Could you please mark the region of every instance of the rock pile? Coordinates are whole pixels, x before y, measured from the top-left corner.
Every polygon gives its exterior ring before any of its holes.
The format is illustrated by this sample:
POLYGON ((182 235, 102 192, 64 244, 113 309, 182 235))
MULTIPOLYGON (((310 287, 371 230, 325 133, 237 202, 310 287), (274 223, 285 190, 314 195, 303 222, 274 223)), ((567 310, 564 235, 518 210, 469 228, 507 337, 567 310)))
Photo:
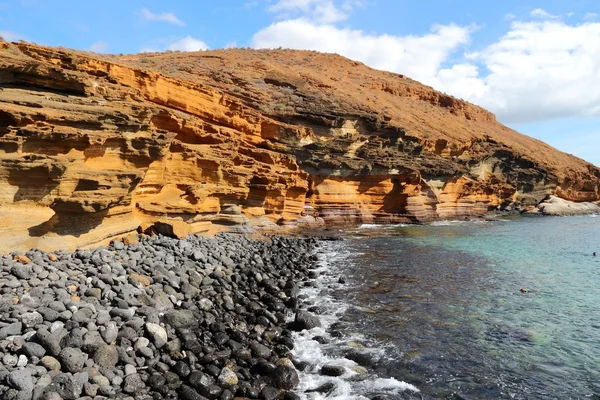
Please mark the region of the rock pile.
POLYGON ((0 398, 25 400, 122 399, 180 399, 184 400, 231 399, 235 396, 266 399, 294 399, 298 397, 291 391, 299 384, 299 378, 290 351, 294 346, 290 329, 305 329, 320 323, 312 314, 298 310, 298 283, 312 275, 316 255, 311 255, 318 244, 314 239, 273 238, 271 242, 250 240, 243 237, 224 235, 213 239, 191 236, 181 241, 161 236, 145 237, 138 243, 128 245, 118 242, 92 250, 46 253, 37 250, 3 256, 0 261, 0 398), (286 326, 285 322, 296 311, 295 321, 286 326))

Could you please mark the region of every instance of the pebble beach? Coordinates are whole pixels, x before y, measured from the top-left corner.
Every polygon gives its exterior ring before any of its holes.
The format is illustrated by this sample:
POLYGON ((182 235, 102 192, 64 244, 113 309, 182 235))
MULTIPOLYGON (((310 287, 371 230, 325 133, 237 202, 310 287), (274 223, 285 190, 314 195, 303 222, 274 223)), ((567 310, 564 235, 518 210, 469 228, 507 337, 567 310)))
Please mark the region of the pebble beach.
POLYGON ((277 237, 255 240, 233 235, 219 235, 214 238, 191 236, 181 240, 159 236, 137 238, 127 245, 119 241, 95 249, 48 253, 37 250, 8 254, 0 258, 0 398, 25 400, 124 399, 176 399, 189 400, 246 398, 275 399, 297 399, 298 373, 309 366, 294 359, 291 351, 294 347, 293 332, 314 328, 320 324, 317 316, 300 308, 299 293, 301 287, 316 277, 318 240, 277 237))

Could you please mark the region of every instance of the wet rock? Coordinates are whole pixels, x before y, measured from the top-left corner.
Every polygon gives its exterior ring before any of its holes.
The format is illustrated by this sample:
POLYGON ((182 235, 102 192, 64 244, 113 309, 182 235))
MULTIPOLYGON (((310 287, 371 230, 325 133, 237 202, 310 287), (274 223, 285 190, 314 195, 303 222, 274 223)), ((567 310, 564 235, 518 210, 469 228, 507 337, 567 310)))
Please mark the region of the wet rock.
POLYGON ((301 331, 304 330, 308 330, 316 327, 320 327, 321 325, 319 318, 312 314, 306 311, 301 310, 297 312, 295 318, 293 326, 295 330, 301 331))
POLYGON ((320 374, 326 376, 332 376, 334 377, 341 376, 345 373, 345 369, 343 366, 331 365, 325 365, 320 369, 320 374))
POLYGON ((272 385, 276 388, 288 390, 293 389, 297 387, 299 383, 299 378, 298 374, 296 370, 293 366, 285 365, 278 365, 270 374, 271 381, 272 385))

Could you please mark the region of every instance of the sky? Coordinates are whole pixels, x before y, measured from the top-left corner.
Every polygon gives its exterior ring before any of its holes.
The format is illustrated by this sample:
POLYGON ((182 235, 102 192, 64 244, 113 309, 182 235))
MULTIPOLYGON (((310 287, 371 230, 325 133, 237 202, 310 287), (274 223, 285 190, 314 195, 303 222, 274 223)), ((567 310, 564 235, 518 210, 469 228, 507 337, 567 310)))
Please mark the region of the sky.
POLYGON ((193 51, 232 47, 311 49, 339 54, 362 62, 374 68, 398 72, 444 92, 482 106, 496 114, 498 120, 512 128, 600 166, 600 0, 515 0, 493 1, 469 0, 431 0, 418 2, 403 0, 177 0, 105 0, 101 2, 80 0, 0 0, 0 35, 6 40, 19 40, 105 53, 131 53, 172 50, 193 51))

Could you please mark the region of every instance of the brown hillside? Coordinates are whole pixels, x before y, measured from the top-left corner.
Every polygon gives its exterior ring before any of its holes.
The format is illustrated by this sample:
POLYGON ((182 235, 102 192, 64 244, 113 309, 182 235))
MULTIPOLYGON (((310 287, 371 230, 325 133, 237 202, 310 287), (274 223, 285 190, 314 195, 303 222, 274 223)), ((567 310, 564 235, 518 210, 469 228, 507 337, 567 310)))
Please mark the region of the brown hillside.
POLYGON ((66 247, 97 242, 133 231, 140 226, 178 234, 244 226, 293 221, 306 202, 320 209, 326 220, 413 221, 481 215, 490 210, 530 208, 552 194, 570 201, 595 201, 599 199, 600 169, 501 125, 489 111, 441 93, 401 75, 375 70, 339 56, 306 51, 237 49, 192 53, 163 53, 128 56, 104 56, 24 44, 0 43, 0 205, 0 228, 7 236, 3 250, 19 247, 66 247))

